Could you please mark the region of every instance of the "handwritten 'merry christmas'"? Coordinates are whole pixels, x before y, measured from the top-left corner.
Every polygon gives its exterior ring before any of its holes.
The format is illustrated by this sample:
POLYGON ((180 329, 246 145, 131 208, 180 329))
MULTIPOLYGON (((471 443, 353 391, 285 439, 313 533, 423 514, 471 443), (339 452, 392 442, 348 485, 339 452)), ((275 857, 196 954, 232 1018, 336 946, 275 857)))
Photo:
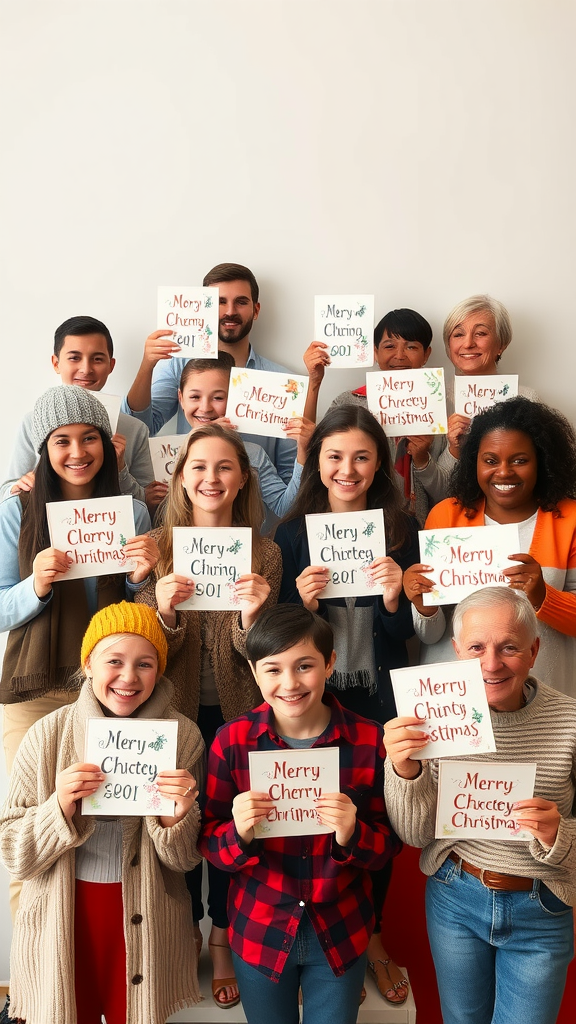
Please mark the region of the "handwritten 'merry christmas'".
POLYGON ((373 364, 374 295, 320 295, 315 297, 314 338, 327 343, 331 367, 348 367, 373 364))
POLYGON ((532 835, 520 828, 514 814, 513 805, 520 800, 531 799, 534 793, 536 764, 447 760, 438 763, 438 796, 435 833, 435 838, 476 838, 512 841, 531 841, 532 835))
POLYGON ((423 595, 423 603, 428 606, 456 603, 482 586, 508 585, 508 580, 502 570, 516 564, 508 557, 519 552, 519 536, 517 523, 495 526, 480 526, 425 530, 419 532, 421 562, 432 567, 432 571, 425 574, 434 580, 434 590, 423 595))
POLYGON ((424 368, 413 370, 398 370, 387 372, 373 371, 366 374, 368 408, 380 423, 388 436, 421 435, 443 433, 447 433, 447 418, 443 368, 424 368))
POLYGON ((252 531, 248 528, 208 528, 191 527, 173 529, 173 560, 174 572, 194 581, 194 593, 190 599, 176 606, 178 610, 195 609, 241 609, 241 604, 236 592, 235 584, 239 577, 251 571, 252 531))
POLYGON ((46 508, 51 544, 56 549, 62 551, 72 559, 73 565, 58 578, 70 579, 130 571, 135 568, 134 560, 125 558, 124 546, 135 534, 135 529, 132 497, 127 495, 108 498, 87 499, 83 501, 62 501, 47 503, 46 508))
POLYGON ((309 378, 277 372, 255 370, 243 368, 232 372, 226 412, 226 416, 241 429, 247 432, 259 435, 286 438, 284 428, 291 418, 303 416, 309 378))
POLYGON ((219 303, 219 289, 211 287, 183 287, 159 286, 158 291, 158 307, 157 320, 159 329, 165 328, 174 332, 171 340, 180 346, 182 352, 175 354, 193 358, 217 358, 219 303))
POLYGON ((386 554, 384 523, 382 509, 371 509, 361 512, 325 513, 306 515, 306 525, 311 565, 325 567, 330 570, 330 580, 321 594, 322 598, 359 596, 382 593, 382 587, 376 584, 370 567, 374 560, 386 554))

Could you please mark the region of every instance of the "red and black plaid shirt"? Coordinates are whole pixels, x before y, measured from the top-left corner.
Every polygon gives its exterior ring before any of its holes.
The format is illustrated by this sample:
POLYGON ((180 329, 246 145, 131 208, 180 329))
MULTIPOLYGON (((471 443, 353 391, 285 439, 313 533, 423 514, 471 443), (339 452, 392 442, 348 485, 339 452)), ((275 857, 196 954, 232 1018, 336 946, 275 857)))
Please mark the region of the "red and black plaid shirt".
POLYGON ((350 796, 357 808, 357 825, 348 847, 338 846, 333 834, 254 840, 248 848, 240 840, 232 818, 232 802, 237 793, 250 790, 248 751, 287 749, 287 744, 276 734, 273 711, 267 703, 221 727, 209 753, 204 829, 198 846, 203 855, 216 866, 233 874, 228 899, 232 949, 245 961, 277 982, 291 949, 304 908, 309 915, 332 970, 337 975, 343 974, 365 950, 375 925, 369 871, 381 869, 402 846, 389 824, 383 799, 383 767, 385 755, 381 726, 345 710, 331 694, 325 694, 323 700, 331 709, 331 721, 313 746, 338 746, 340 751, 340 790, 350 796))

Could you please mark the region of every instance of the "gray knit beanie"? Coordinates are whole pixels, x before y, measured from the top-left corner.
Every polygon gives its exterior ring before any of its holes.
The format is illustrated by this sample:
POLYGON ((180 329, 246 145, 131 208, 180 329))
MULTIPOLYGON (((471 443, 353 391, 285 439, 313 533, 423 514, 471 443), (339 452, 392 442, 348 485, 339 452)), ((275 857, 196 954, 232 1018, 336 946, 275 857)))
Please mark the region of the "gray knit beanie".
POLYGON ((56 428, 72 424, 87 424, 98 428, 111 438, 112 432, 107 411, 96 395, 84 388, 76 385, 64 385, 60 384, 48 389, 35 403, 32 418, 32 435, 35 451, 39 453, 45 440, 56 428))

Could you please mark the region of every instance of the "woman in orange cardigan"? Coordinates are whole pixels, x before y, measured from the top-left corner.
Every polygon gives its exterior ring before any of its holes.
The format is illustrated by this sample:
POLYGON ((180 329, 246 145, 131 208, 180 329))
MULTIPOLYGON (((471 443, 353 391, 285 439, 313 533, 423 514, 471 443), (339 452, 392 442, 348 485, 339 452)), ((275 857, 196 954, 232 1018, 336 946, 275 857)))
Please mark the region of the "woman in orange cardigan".
MULTIPOLYGON (((504 571, 512 587, 523 590, 536 612, 540 627, 541 645, 534 672, 564 693, 576 696, 575 656, 576 648, 576 433, 562 414, 546 406, 518 397, 494 406, 474 418, 451 482, 451 497, 432 508, 426 523, 426 529, 518 523, 521 552, 509 554, 518 564, 504 571)), ((417 563, 404 574, 404 588, 412 603, 415 631, 424 644, 422 662, 429 663, 455 659, 447 619, 451 620, 451 609, 423 606, 422 594, 431 590, 434 583, 423 574, 432 567, 417 563)))

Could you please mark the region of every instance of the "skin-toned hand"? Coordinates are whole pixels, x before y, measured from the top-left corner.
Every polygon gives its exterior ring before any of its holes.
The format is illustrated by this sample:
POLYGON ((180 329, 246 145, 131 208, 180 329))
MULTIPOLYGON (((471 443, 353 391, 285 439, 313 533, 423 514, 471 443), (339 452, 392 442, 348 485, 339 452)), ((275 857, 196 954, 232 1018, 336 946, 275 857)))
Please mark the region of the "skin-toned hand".
POLYGON ((159 793, 163 796, 175 801, 175 816, 160 816, 159 820, 163 827, 171 827, 184 818, 198 797, 198 791, 195 780, 187 769, 173 769, 159 772, 155 779, 159 793))
POLYGON ((161 360, 171 358, 172 355, 180 353, 180 347, 171 339, 175 332, 168 329, 162 329, 153 332, 148 336, 145 342, 142 364, 147 364, 148 368, 152 368, 161 360))
POLYGON ((40 598, 46 597, 51 591, 54 580, 61 573, 65 573, 72 564, 72 560, 65 553, 51 547, 38 552, 33 562, 33 584, 36 595, 40 598))
POLYGON ((242 627, 246 631, 256 620, 261 609, 270 594, 270 587, 267 581, 260 575, 253 573, 248 573, 239 577, 235 586, 236 594, 242 603, 241 617, 242 627))
POLYGON ((350 797, 346 794, 339 792, 331 794, 324 794, 315 800, 315 805, 321 823, 334 829, 336 842, 343 847, 347 846, 355 830, 357 809, 350 797))
POLYGON ((403 580, 402 568, 389 556, 376 558, 369 567, 370 577, 375 583, 384 588, 383 599, 386 610, 392 614, 398 610, 399 596, 402 590, 403 580))
MULTIPOLYGON (((211 425, 214 424, 219 425, 226 429, 234 431, 238 431, 238 426, 234 423, 226 416, 221 416, 223 417, 218 417, 214 420, 211 421, 211 425)), ((192 429, 201 429, 201 427, 199 426, 192 429)))
POLYGON ((437 608, 433 606, 426 606, 423 604, 422 595, 431 591, 434 586, 434 581, 422 574, 433 571, 433 567, 420 563, 416 563, 406 570, 403 577, 403 583, 405 594, 423 616, 428 617, 436 613, 437 608))
POLYGON ((522 563, 501 571, 509 578, 509 586, 514 589, 523 590, 536 612, 542 604, 546 596, 546 585, 544 581, 540 564, 528 553, 510 554, 509 559, 522 563))
POLYGON ((296 586, 304 607, 310 611, 315 612, 318 610, 318 598, 330 580, 330 572, 328 568, 317 566, 308 566, 303 571, 296 579, 296 586))
POLYGON ((555 844, 561 816, 556 803, 539 797, 534 797, 530 799, 518 801, 513 804, 512 810, 513 816, 521 828, 527 830, 536 838, 542 841, 544 845, 551 847, 555 844))
POLYGON ((97 765, 78 762, 61 771, 56 778, 56 793, 59 805, 66 819, 70 821, 75 813, 77 801, 84 797, 91 796, 106 778, 97 765))
POLYGON ((21 492, 28 492, 33 489, 35 481, 35 471, 30 471, 24 475, 11 486, 10 494, 17 494, 21 492))
POLYGON ((121 472, 126 465, 125 460, 126 438, 120 434, 116 433, 112 436, 111 441, 116 452, 118 467, 118 471, 121 472))
POLYGON ((311 420, 304 417, 294 417, 289 419, 285 427, 283 427, 287 437, 296 440, 297 444, 297 460, 300 465, 304 465, 306 458, 308 449, 308 445, 316 424, 311 420))
POLYGON ((416 717, 404 716, 395 718, 387 722, 384 727, 384 742, 387 753, 394 767, 396 774, 405 779, 413 779, 419 775, 421 766, 419 761, 410 759, 410 755, 415 754, 425 746, 428 741, 428 735, 423 729, 423 720, 416 717))
POLYGON ((175 606, 189 599, 194 592, 194 581, 182 575, 172 573, 156 581, 155 593, 158 611, 165 624, 170 628, 175 628, 177 623, 177 616, 175 610, 175 606))
POLYGON ((254 826, 264 820, 274 804, 268 794, 255 791, 248 791, 239 794, 234 798, 232 806, 232 813, 237 833, 245 844, 249 845, 254 839, 254 826))
POLYGON ((132 583, 141 583, 148 577, 158 562, 160 555, 159 549, 156 540, 147 534, 143 534, 133 538, 129 539, 123 549, 127 558, 134 558, 137 562, 137 568, 127 576, 132 583))
POLYGON ((421 435, 417 436, 408 436, 406 439, 406 449, 408 453, 412 458, 414 465, 417 469, 423 469, 427 466, 429 459, 429 454, 433 439, 433 435, 421 435))
POLYGON ((448 427, 447 434, 449 450, 454 458, 459 459, 463 435, 467 434, 471 421, 468 417, 454 413, 448 417, 448 427))
POLYGON ((303 354, 303 360, 307 370, 309 378, 309 387, 318 387, 323 379, 326 366, 330 365, 329 347, 326 343, 318 341, 312 341, 303 354))
POLYGON ((147 506, 150 511, 154 511, 167 495, 168 491, 168 485, 158 481, 154 481, 145 487, 145 501, 147 506))

